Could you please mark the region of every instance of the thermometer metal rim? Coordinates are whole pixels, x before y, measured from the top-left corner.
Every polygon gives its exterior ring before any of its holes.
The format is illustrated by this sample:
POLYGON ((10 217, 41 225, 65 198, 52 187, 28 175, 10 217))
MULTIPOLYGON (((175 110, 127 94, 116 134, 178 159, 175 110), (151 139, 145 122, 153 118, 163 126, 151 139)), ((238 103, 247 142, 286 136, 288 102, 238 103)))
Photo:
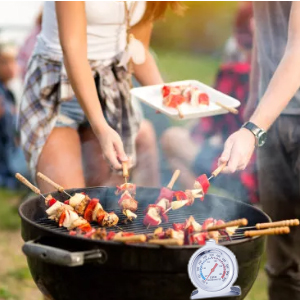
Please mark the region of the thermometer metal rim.
POLYGON ((198 288, 199 289, 212 292, 216 292, 221 291, 233 285, 236 280, 238 276, 238 266, 236 258, 234 254, 227 248, 223 246, 217 245, 215 241, 213 240, 209 240, 206 244, 206 245, 198 249, 192 256, 189 261, 188 268, 188 270, 189 276, 194 286, 198 288), (214 250, 218 251, 223 252, 227 255, 230 260, 231 267, 230 270, 229 277, 226 283, 227 284, 220 285, 220 287, 210 288, 205 289, 202 285, 200 285, 198 281, 199 280, 195 275, 194 277, 195 270, 197 263, 197 259, 201 254, 201 253, 209 251, 210 250, 214 250))

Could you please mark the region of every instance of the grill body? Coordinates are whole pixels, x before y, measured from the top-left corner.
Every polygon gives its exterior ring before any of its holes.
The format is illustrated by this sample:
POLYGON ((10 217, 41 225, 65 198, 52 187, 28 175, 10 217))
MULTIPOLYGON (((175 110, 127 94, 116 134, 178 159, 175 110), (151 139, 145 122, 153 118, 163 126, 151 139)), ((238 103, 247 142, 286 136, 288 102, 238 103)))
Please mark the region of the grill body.
MULTIPOLYGON (((58 229, 56 225, 45 220, 45 205, 38 196, 27 201, 20 206, 19 211, 22 221, 22 236, 25 242, 34 240, 40 244, 75 252, 99 249, 106 254, 106 261, 101 263, 96 260, 88 260, 83 265, 74 267, 63 266, 45 261, 42 256, 38 257, 27 256, 28 264, 34 280, 41 291, 47 296, 56 300, 83 299, 91 298, 96 299, 137 299, 178 300, 189 299, 194 288, 189 279, 187 269, 188 261, 199 246, 177 246, 161 247, 154 245, 126 245, 114 242, 98 241, 71 236, 63 229, 58 229)), ((187 216, 193 215, 198 222, 210 217, 227 221, 234 219, 246 217, 249 221, 250 226, 260 222, 269 222, 268 216, 261 211, 251 206, 226 198, 213 195, 207 195, 203 203, 196 200, 193 206, 181 209, 170 214, 170 223, 163 226, 170 227, 172 222, 183 222, 187 216)), ((243 299, 250 289, 256 278, 262 253, 263 253, 265 237, 258 237, 250 239, 240 239, 229 242, 222 243, 235 253, 239 266, 239 275, 236 284, 242 288, 242 295, 233 299, 243 299)), ((138 218, 133 224, 120 225, 125 231, 144 232, 152 232, 154 228, 146 230, 142 223, 142 212, 147 205, 155 201, 159 193, 159 189, 145 188, 137 188, 137 200, 139 201, 138 218)), ((113 210, 121 215, 117 205, 118 197, 114 195, 114 188, 97 187, 77 190, 69 190, 70 193, 85 191, 90 197, 100 198, 103 208, 109 211, 113 210)), ((56 199, 65 200, 64 194, 52 193, 56 199)))

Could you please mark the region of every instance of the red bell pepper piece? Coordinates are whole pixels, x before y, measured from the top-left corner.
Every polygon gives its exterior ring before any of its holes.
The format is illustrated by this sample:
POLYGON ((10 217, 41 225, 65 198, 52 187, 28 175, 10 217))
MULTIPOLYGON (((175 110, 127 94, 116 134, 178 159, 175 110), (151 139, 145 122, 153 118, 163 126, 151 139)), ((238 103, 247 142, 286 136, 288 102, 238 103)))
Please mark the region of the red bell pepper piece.
POLYGON ((108 240, 112 240, 114 238, 115 234, 116 233, 112 231, 108 233, 106 239, 108 240))
POLYGON ((147 213, 146 214, 144 218, 143 223, 146 226, 156 226, 160 224, 159 220, 157 220, 153 218, 147 213))
POLYGON ((168 104, 169 107, 175 108, 185 102, 185 98, 182 95, 178 94, 171 94, 167 97, 170 97, 168 104))
POLYGON ((162 93, 163 97, 166 97, 170 94, 171 88, 170 86, 164 85, 162 88, 162 93))
POLYGON ((207 193, 210 186, 210 183, 206 175, 204 174, 202 175, 201 175, 195 180, 197 181, 201 184, 203 191, 204 195, 205 194, 207 193))
POLYGON ((127 237, 134 236, 134 233, 130 232, 123 232, 122 235, 122 237, 127 237))
POLYGON ((84 233, 86 233, 90 231, 91 229, 92 231, 92 228, 90 224, 88 223, 81 225, 77 228, 79 229, 84 233))
POLYGON ((214 224, 214 220, 215 221, 213 218, 209 218, 207 219, 203 222, 202 229, 205 230, 207 229, 208 225, 213 224, 214 224))
POLYGON ((93 228, 85 234, 84 237, 89 238, 93 237, 92 236, 96 231, 97 230, 93 228))
POLYGON ((209 98, 208 94, 204 93, 202 93, 199 95, 198 102, 199 100, 199 104, 205 105, 209 105, 209 98))
POLYGON ((174 230, 177 231, 183 230, 184 228, 184 224, 180 223, 173 223, 172 225, 174 230))
POLYGON ((177 201, 184 200, 188 199, 187 198, 187 196, 185 192, 181 191, 177 191, 175 192, 174 193, 175 198, 176 196, 177 201))
POLYGON ((163 198, 168 199, 170 203, 173 199, 174 195, 174 191, 171 190, 165 187, 163 187, 162 189, 161 187, 160 193, 155 203, 160 202, 158 201, 162 199, 163 198))
POLYGON ((193 226, 191 225, 185 229, 184 232, 184 245, 192 245, 194 243, 193 234, 193 226))
POLYGON ((57 200, 53 198, 49 200, 48 205, 50 207, 57 202, 57 200))
POLYGON ((88 204, 85 210, 84 215, 84 219, 85 219, 89 222, 93 221, 92 220, 92 218, 93 212, 97 204, 98 202, 99 204, 99 200, 95 198, 93 198, 88 204))
POLYGON ((59 227, 62 227, 63 225, 63 223, 66 217, 66 213, 67 212, 63 211, 59 219, 59 227))
POLYGON ((199 234, 195 234, 194 237, 194 242, 199 245, 204 245, 206 240, 204 235, 201 233, 197 233, 199 234))
POLYGON ((98 222, 96 223, 101 224, 105 216, 105 212, 101 209, 100 208, 98 212, 97 213, 97 217, 96 215, 97 221, 98 222))
POLYGON ((67 201, 64 201, 64 204, 69 205, 69 200, 65 200, 67 201))
POLYGON ((162 213, 162 217, 163 217, 165 223, 166 221, 166 224, 169 220, 169 219, 166 213, 162 213))

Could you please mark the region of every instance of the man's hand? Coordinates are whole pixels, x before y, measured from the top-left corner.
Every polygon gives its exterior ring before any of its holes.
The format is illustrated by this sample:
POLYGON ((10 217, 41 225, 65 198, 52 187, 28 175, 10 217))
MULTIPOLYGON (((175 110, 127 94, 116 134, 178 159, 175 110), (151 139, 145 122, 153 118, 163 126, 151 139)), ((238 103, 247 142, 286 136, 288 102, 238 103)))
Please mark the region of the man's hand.
POLYGON ((255 148, 255 136, 247 129, 243 128, 238 131, 234 133, 229 137, 225 143, 224 149, 222 154, 219 160, 219 164, 226 162, 228 162, 227 166, 224 168, 223 172, 228 173, 233 173, 238 170, 244 170, 249 162, 255 148))

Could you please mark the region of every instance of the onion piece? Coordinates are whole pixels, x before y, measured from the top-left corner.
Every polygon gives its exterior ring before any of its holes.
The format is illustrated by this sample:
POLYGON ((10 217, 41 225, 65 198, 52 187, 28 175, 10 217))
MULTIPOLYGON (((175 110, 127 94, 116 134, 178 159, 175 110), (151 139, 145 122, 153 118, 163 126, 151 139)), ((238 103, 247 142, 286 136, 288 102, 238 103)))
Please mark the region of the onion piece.
POLYGON ((73 207, 74 207, 80 204, 82 200, 84 200, 86 196, 80 193, 75 193, 74 196, 72 196, 69 200, 69 204, 73 207))
POLYGON ((50 216, 56 213, 57 209, 64 205, 64 204, 58 201, 56 202, 50 207, 46 210, 47 215, 50 216))

